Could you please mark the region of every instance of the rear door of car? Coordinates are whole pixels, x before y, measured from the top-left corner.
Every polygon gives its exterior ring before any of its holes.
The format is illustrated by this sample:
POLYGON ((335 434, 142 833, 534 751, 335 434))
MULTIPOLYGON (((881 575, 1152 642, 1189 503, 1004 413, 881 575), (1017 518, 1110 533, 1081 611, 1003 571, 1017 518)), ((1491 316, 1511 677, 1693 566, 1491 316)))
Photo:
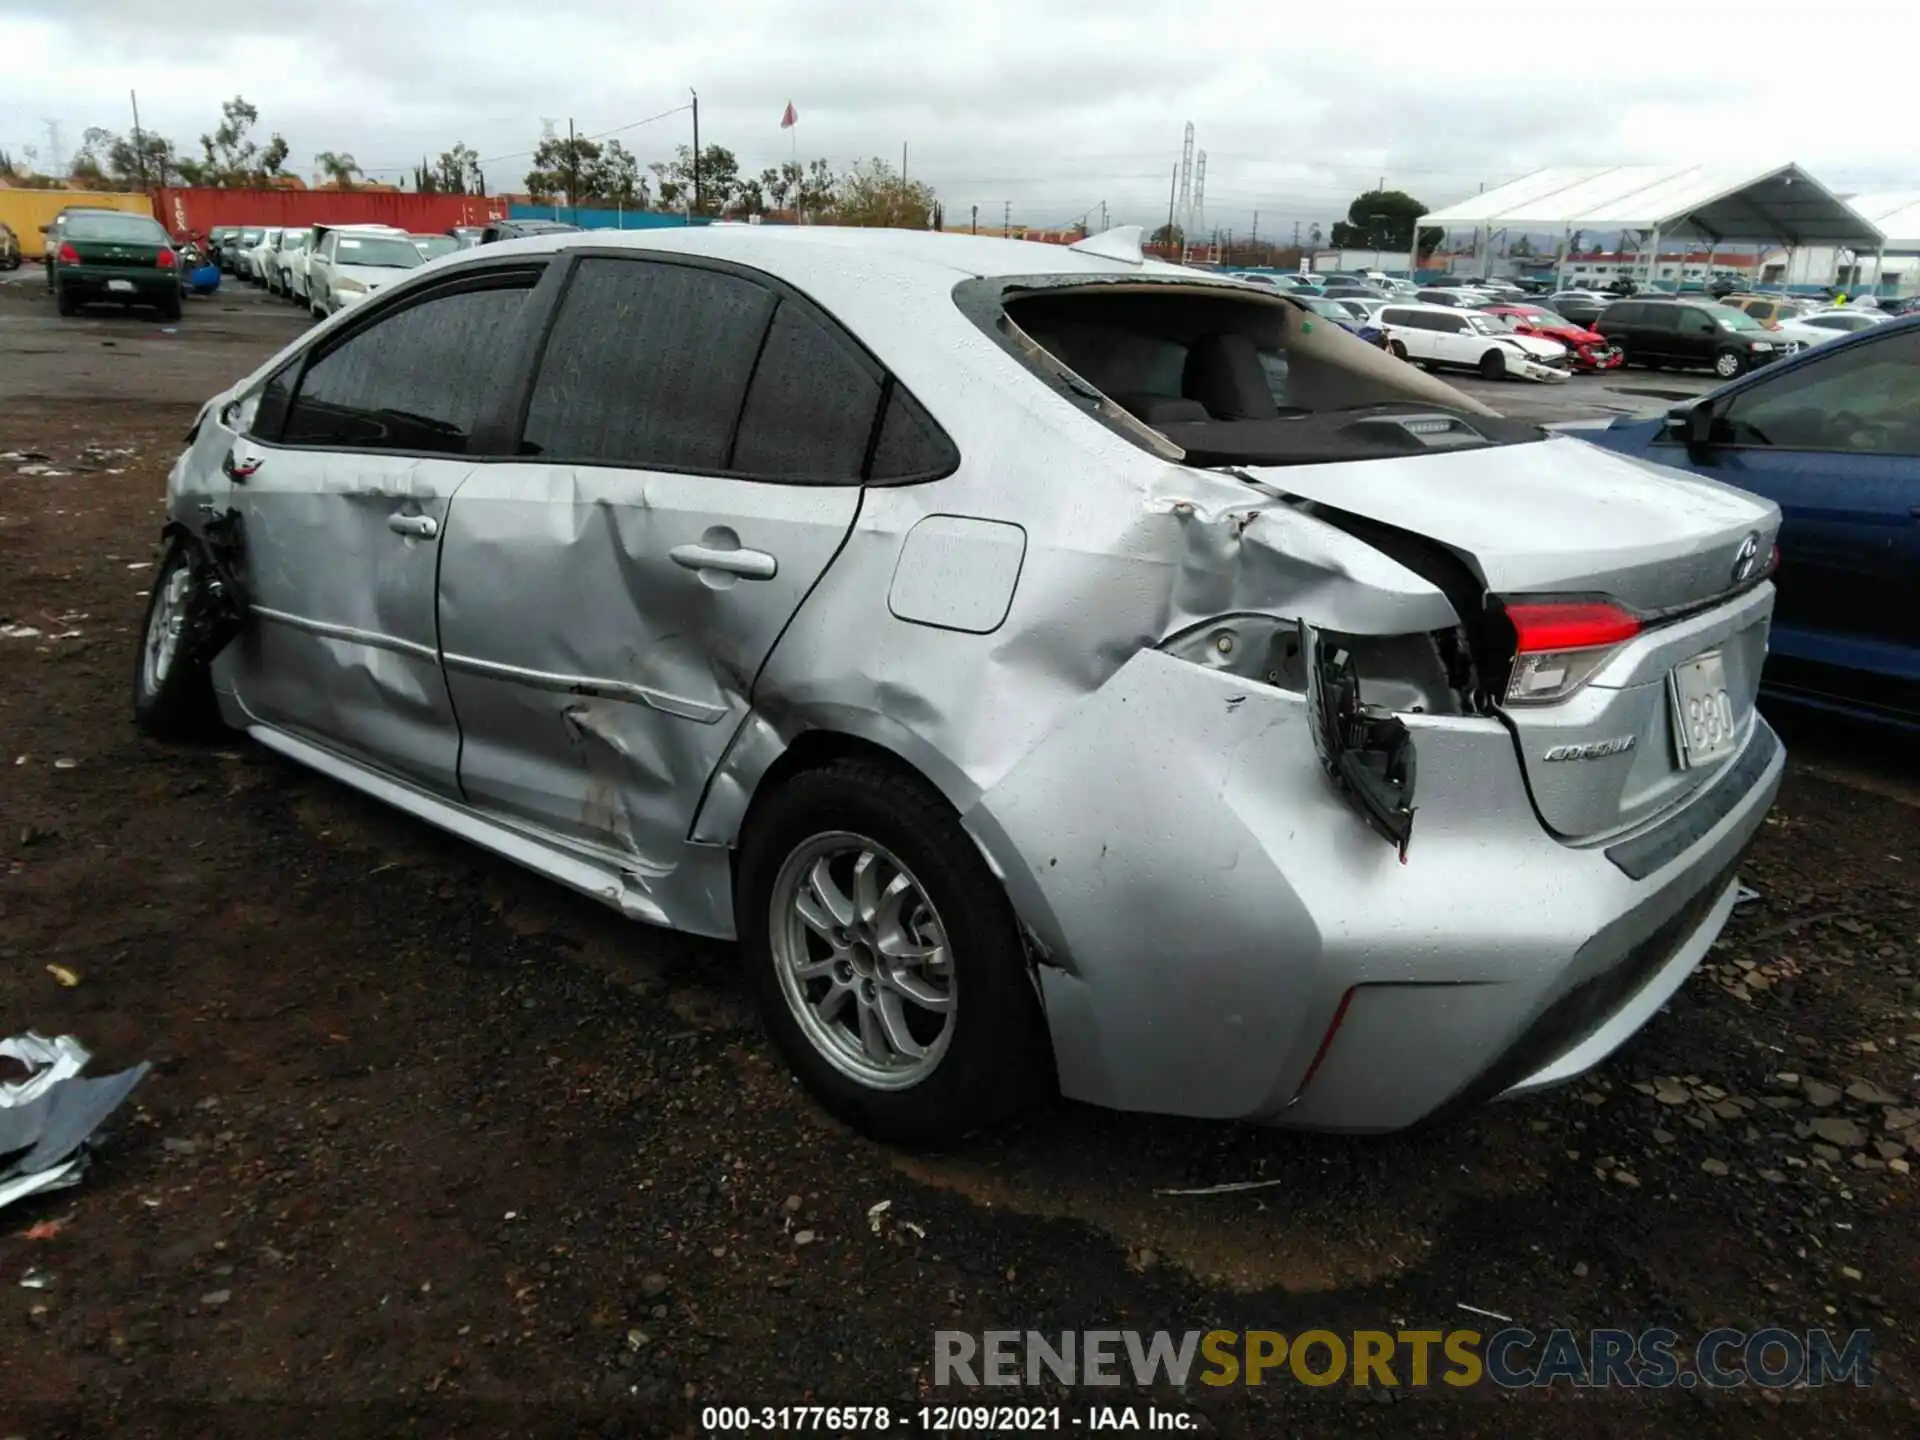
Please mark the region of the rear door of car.
POLYGON ((239 512, 251 623, 231 648, 235 692, 249 714, 443 796, 457 795, 458 729, 440 665, 435 586, 451 497, 478 463, 492 457, 480 435, 521 313, 541 270, 525 263, 472 268, 374 305, 270 377, 245 436, 235 437, 226 469, 234 482, 228 501, 239 512))
POLYGON ((515 459, 477 471, 455 503, 440 575, 440 627, 450 688, 463 730, 460 782, 470 803, 619 864, 634 876, 670 884, 704 786, 748 709, 755 677, 782 630, 837 553, 859 512, 863 477, 890 382, 875 362, 812 303, 759 272, 688 257, 576 250, 536 364, 531 362, 515 459))
POLYGON ((1772 649, 1780 659, 1880 676, 1860 693, 1920 716, 1920 329, 1909 328, 1820 354, 1821 359, 1758 375, 1716 407, 1712 444, 1694 451, 1695 469, 1775 501, 1782 509, 1780 593, 1772 649))
POLYGON ((1425 318, 1434 332, 1434 351, 1436 358, 1444 363, 1455 365, 1471 365, 1477 363, 1479 352, 1477 337, 1473 336, 1466 316, 1454 314, 1434 314, 1425 318))
POLYGON ((1674 357, 1682 364, 1712 366, 1723 332, 1717 322, 1705 311, 1694 306, 1669 304, 1669 308, 1675 311, 1671 344, 1674 357))

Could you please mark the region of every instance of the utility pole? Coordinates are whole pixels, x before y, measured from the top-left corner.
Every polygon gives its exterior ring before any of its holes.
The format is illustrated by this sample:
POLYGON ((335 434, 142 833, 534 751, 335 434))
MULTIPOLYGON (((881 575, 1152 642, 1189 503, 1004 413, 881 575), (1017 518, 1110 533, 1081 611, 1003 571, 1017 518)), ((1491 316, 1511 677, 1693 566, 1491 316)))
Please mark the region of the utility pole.
POLYGON ((569 166, 569 179, 568 188, 571 222, 577 226, 578 216, 577 196, 578 176, 578 156, 574 122, 569 116, 568 162, 569 166))
POLYGON ((1004 204, 1003 213, 1003 238, 1009 238, 1011 229, 1010 213, 1011 209, 1011 202, 1007 200, 1004 204))
POLYGON ((1170 188, 1168 218, 1166 230, 1166 241, 1169 247, 1175 247, 1174 224, 1175 206, 1181 165, 1175 163, 1173 167, 1170 188))
POLYGON ((1257 247, 1258 239, 1258 228, 1259 212, 1256 210, 1253 215, 1252 225, 1250 234, 1249 243, 1250 248, 1257 247))
POLYGON ((689 213, 688 221, 690 225, 694 214, 698 213, 702 204, 701 181, 701 159, 699 135, 699 113, 697 92, 690 88, 692 100, 693 156, 693 178, 694 196, 692 209, 689 213))
POLYGON ((134 142, 143 193, 149 188, 146 164, 146 156, 137 103, 137 93, 130 89, 130 96, 134 125, 134 142))
POLYGON ((1293 248, 1297 250, 1300 248, 1300 223, 1297 219, 1293 224, 1293 248))
POLYGON ((904 188, 907 179, 908 169, 908 142, 903 141, 902 150, 901 180, 904 188))
POLYGON ((1108 209, 1107 202, 1103 200, 1100 203, 1100 207, 1102 219, 1101 224, 1101 230, 1103 233, 1109 228, 1108 217, 1108 209))
POLYGON ((971 208, 971 221, 970 223, 971 233, 977 235, 978 231, 978 212, 979 206, 975 203, 971 208))

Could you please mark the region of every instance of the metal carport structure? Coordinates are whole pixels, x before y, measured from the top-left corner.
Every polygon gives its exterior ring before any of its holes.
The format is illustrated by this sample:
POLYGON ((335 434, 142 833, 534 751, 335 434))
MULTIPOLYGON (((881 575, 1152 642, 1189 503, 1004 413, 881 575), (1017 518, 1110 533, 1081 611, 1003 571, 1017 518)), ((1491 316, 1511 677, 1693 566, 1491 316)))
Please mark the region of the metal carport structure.
POLYGON ((1791 251, 1808 244, 1878 251, 1886 240, 1881 230, 1798 166, 1790 163, 1761 170, 1696 165, 1542 169, 1420 219, 1420 225, 1488 231, 1500 228, 1554 231, 1561 235, 1555 283, 1563 277, 1568 238, 1576 231, 1636 231, 1651 235, 1651 263, 1657 264, 1661 239, 1706 240, 1711 247, 1723 243, 1784 244, 1791 251))

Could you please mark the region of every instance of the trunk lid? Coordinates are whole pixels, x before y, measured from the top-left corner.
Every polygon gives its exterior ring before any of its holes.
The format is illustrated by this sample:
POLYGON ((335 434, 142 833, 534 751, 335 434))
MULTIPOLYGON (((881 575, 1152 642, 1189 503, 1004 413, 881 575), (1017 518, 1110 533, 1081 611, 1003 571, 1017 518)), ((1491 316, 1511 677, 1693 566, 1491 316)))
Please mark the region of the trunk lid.
MULTIPOLYGON (((1343 516, 1360 517, 1356 533, 1383 526, 1443 547, 1484 595, 1463 595, 1459 582, 1447 587, 1459 610, 1489 594, 1503 601, 1608 598, 1641 618, 1641 633, 1617 645, 1584 686, 1562 700, 1535 705, 1505 702, 1506 672, 1482 676, 1512 729, 1540 819, 1560 837, 1585 841, 1627 831, 1676 804, 1732 764, 1750 732, 1774 589, 1751 578, 1764 570, 1780 524, 1777 506, 1742 491, 1605 451, 1569 437, 1546 441, 1357 463, 1249 468, 1249 474, 1301 501, 1338 526, 1343 516), (1687 764, 1671 673, 1702 655, 1716 656, 1740 742, 1708 762, 1687 764)), ((1469 628, 1486 625, 1484 610, 1460 615, 1469 628)))

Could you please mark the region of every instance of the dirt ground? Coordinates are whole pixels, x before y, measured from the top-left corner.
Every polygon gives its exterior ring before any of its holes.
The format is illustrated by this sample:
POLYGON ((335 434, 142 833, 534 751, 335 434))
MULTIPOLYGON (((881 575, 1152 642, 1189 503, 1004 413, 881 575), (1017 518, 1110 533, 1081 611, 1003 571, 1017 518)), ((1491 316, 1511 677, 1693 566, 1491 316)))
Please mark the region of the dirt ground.
POLYGON ((1331 1138, 1049 1106, 952 1154, 905 1156, 831 1124, 789 1080, 752 1023, 731 950, 638 927, 248 744, 176 749, 139 740, 129 722, 129 676, 168 468, 197 401, 299 331, 301 319, 250 293, 192 305, 175 333, 137 316, 60 323, 36 284, 0 285, 0 451, 50 459, 0 459, 0 623, 40 632, 0 641, 0 1032, 74 1033, 96 1052, 95 1074, 150 1059, 155 1069, 109 1126, 82 1186, 0 1211, 0 1436, 699 1435, 703 1406, 808 1402, 916 1409, 929 1398, 935 1329, 1502 1329, 1489 1311, 1529 1327, 1872 1329, 1876 1379, 1868 1389, 1495 1392, 1270 1385, 1046 1397, 1074 1421, 1091 1401, 1158 1404, 1210 1434, 1699 1435, 1912 1433, 1920 1397, 1909 1328, 1920 1316, 1915 1178, 1906 1167, 1920 1058, 1920 774, 1894 739, 1798 722, 1787 784, 1744 878, 1760 892, 1667 1010, 1596 1074, 1561 1091, 1392 1138, 1331 1138), (1211 1196, 1159 1196, 1159 1189, 1265 1179, 1271 1187, 1211 1196))

